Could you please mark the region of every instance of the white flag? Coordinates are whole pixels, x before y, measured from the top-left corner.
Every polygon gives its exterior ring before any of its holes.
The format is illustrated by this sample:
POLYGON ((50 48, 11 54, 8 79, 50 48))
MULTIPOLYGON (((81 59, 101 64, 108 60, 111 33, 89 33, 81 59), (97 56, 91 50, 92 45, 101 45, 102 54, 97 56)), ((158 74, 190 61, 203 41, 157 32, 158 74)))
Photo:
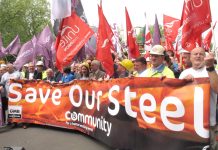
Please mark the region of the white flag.
POLYGON ((50 0, 51 2, 51 19, 59 19, 71 16, 71 0, 50 0))

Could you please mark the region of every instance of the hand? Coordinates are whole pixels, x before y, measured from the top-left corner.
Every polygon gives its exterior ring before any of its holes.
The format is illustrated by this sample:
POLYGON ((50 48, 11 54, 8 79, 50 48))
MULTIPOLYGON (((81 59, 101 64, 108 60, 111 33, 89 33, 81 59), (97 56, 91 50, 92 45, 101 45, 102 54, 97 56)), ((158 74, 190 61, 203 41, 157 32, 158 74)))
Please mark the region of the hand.
POLYGON ((204 59, 206 67, 210 67, 214 66, 214 60, 215 62, 214 55, 214 54, 210 52, 207 56, 206 54, 206 57, 204 59))
POLYGON ((187 82, 193 82, 194 81, 194 77, 192 75, 188 75, 183 79, 187 82))

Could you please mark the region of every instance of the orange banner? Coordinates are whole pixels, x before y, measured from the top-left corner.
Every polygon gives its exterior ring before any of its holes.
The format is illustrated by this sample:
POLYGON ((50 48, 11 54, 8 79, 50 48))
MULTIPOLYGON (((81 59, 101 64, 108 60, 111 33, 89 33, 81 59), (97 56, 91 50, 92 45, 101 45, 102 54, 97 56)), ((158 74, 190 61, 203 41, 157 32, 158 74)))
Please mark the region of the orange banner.
POLYGON ((13 80, 10 86, 9 101, 9 117, 11 122, 24 122, 63 127, 64 128, 75 129, 102 140, 97 133, 98 132, 106 138, 110 138, 116 130, 124 125, 134 121, 134 126, 129 126, 129 130, 140 131, 146 133, 148 131, 156 132, 168 137, 186 141, 207 143, 209 139, 209 111, 210 87, 208 78, 194 80, 194 83, 185 84, 183 80, 173 79, 166 79, 162 80, 157 78, 128 78, 124 79, 115 79, 107 81, 82 81, 76 80, 71 84, 53 84, 43 81, 35 81, 13 80), (117 126, 118 123, 122 126, 117 126))

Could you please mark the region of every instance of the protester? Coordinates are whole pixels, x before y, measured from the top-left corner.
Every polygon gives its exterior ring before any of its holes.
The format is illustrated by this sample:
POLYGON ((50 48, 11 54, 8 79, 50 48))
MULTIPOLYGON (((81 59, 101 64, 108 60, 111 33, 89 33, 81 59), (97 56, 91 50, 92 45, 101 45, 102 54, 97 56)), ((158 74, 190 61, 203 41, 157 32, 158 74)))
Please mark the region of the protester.
POLYGON ((27 75, 28 69, 28 63, 26 64, 22 67, 21 76, 22 79, 25 78, 26 73, 27 75))
POLYGON ((138 77, 145 77, 145 75, 147 67, 147 62, 145 58, 143 57, 138 57, 134 62, 134 69, 136 72, 135 76, 138 77))
POLYGON ((164 63, 168 68, 172 70, 176 78, 179 78, 179 76, 181 72, 178 67, 178 64, 174 63, 176 62, 173 63, 171 58, 167 55, 165 57, 164 63))
POLYGON ((216 140, 215 136, 216 122, 216 112, 217 98, 217 94, 214 92, 217 92, 218 94, 218 84, 217 86, 218 80, 218 76, 216 70, 215 72, 214 63, 214 59, 212 54, 208 54, 210 55, 205 57, 205 51, 203 48, 199 47, 198 48, 194 48, 191 52, 190 58, 192 65, 192 67, 183 71, 180 76, 179 78, 182 79, 187 79, 193 81, 194 78, 209 77, 210 81, 211 88, 210 97, 210 141, 212 149, 213 150, 217 149, 216 148, 216 140))
POLYGON ((2 102, 3 112, 4 120, 7 121, 6 116, 7 116, 8 104, 8 96, 10 81, 12 79, 19 79, 21 78, 21 74, 20 72, 15 70, 13 64, 9 64, 11 63, 7 64, 7 72, 3 74, 2 78, 1 79, 1 84, 0 89, 1 91, 4 90, 4 95, 0 95, 2 96, 2 102))
POLYGON ((89 80, 89 64, 86 62, 85 62, 81 64, 81 75, 80 80, 89 80))
POLYGON ((52 69, 50 68, 49 67, 46 71, 46 75, 47 77, 43 79, 43 80, 51 82, 55 82, 54 73, 52 69))
POLYGON ((75 79, 79 79, 81 77, 80 74, 81 73, 80 64, 78 63, 73 63, 71 66, 71 72, 75 78, 75 79))
POLYGON ((75 79, 74 75, 71 73, 71 68, 69 67, 65 67, 63 71, 63 75, 61 80, 60 83, 67 83, 75 79))
POLYGON ((1 64, 0 67, 0 81, 1 79, 3 75, 3 74, 7 72, 7 69, 5 64, 1 64))
POLYGON ((42 61, 38 61, 36 64, 37 70, 35 70, 34 75, 34 79, 41 79, 42 80, 46 78, 46 72, 44 70, 44 63, 42 61))
POLYGON ((182 60, 180 64, 179 62, 179 67, 180 71, 183 71, 184 70, 192 67, 192 64, 190 58, 190 52, 186 50, 181 50, 180 53, 182 60))
POLYGON ((57 82, 61 81, 62 77, 62 73, 58 70, 56 66, 56 62, 53 62, 54 70, 54 76, 55 82, 57 82))
POLYGON ((165 64, 164 66, 165 53, 164 55, 165 50, 163 46, 159 45, 155 45, 154 48, 153 46, 150 52, 150 59, 152 67, 148 68, 145 74, 146 74, 145 77, 160 77, 175 78, 173 71, 169 69, 165 64))
POLYGON ((131 75, 131 71, 133 71, 133 69, 134 65, 132 61, 128 59, 126 59, 122 60, 122 61, 118 63, 117 71, 118 75, 118 79, 119 78, 129 77, 131 75))
POLYGON ((106 73, 101 70, 100 69, 101 63, 97 60, 93 60, 91 63, 91 72, 89 76, 90 79, 93 80, 97 80, 101 78, 101 79, 105 79, 104 78, 106 74, 106 73))

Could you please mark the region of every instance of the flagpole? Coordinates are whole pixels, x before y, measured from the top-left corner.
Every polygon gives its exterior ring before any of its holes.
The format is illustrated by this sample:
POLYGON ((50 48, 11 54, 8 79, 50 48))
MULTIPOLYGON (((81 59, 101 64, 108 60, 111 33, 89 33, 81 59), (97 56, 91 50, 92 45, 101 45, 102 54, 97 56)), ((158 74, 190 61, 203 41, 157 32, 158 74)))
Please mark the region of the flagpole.
POLYGON ((211 24, 212 33, 213 43, 212 52, 214 52, 216 61, 218 61, 218 55, 216 45, 216 41, 214 29, 212 25, 211 24))

